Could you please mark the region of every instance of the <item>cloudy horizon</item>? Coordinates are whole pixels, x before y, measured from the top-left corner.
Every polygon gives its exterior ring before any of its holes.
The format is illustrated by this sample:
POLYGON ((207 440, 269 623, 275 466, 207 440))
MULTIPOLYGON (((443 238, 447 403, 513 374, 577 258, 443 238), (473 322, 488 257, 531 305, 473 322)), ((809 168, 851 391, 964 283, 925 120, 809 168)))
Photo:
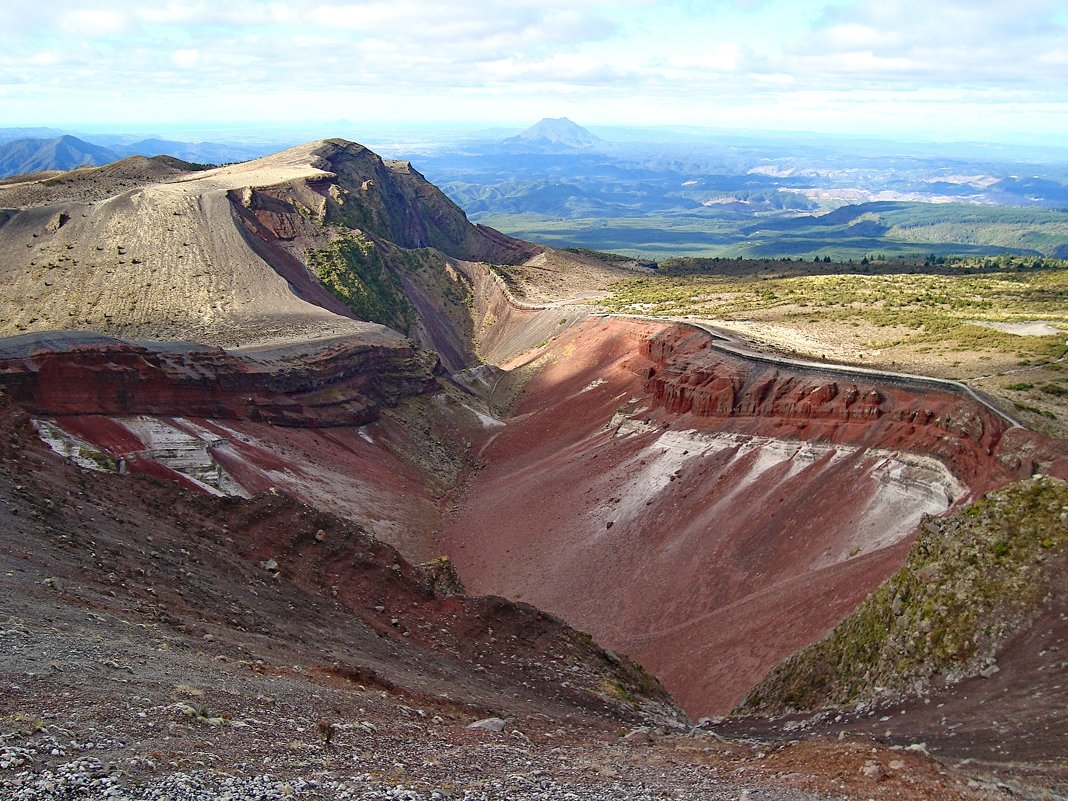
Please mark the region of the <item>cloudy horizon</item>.
POLYGON ((127 0, 70 0, 60 9, 25 0, 6 0, 0 14, 0 127, 75 125, 102 127, 321 122, 336 119, 382 123, 416 120, 523 126, 545 116, 568 116, 586 125, 680 125, 733 129, 809 131, 868 136, 1057 144, 1068 134, 1068 36, 1068 6, 1055 0, 1019 0, 1015 3, 901 0, 893 4, 863 0, 726 0, 715 2, 622 0, 611 4, 589 0, 516 0, 450 8, 423 0, 285 3, 236 0, 222 7, 204 2, 166 2, 150 8, 127 0))

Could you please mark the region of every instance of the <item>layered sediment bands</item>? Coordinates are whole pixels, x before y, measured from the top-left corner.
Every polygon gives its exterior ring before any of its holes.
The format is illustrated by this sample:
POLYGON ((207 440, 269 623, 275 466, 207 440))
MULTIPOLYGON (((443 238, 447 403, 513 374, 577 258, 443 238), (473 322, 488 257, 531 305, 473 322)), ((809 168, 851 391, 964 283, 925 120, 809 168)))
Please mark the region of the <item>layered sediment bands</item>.
POLYGON ((1030 475, 1036 469, 1061 473, 1068 471, 1068 458, 1058 442, 1021 429, 1011 429, 1003 418, 963 394, 911 386, 906 382, 859 380, 735 358, 712 348, 707 333, 687 327, 672 327, 642 341, 641 352, 650 362, 644 387, 654 407, 684 418, 697 427, 744 431, 773 436, 783 435, 836 443, 849 443, 915 453, 937 458, 975 494, 1030 475))
POLYGON ((818 640, 901 563, 922 514, 938 514, 979 488, 1029 472, 1038 453, 1053 467, 1058 448, 1029 434, 1031 455, 1024 454, 996 417, 978 404, 949 393, 921 395, 884 383, 856 384, 753 363, 712 351, 708 335, 689 328, 618 320, 590 320, 556 339, 506 427, 480 454, 491 468, 478 476, 444 539, 464 582, 471 590, 520 598, 555 613, 636 659, 660 677, 692 715, 724 713, 771 668, 800 647, 818 640))
POLYGON ((431 362, 424 356, 413 352, 407 340, 383 326, 361 338, 341 338, 279 348, 230 351, 188 343, 138 343, 89 334, 33 334, 5 339, 0 354, 0 382, 18 403, 36 415, 185 415, 226 419, 245 419, 283 425, 356 426, 375 420, 381 408, 434 387, 431 362))

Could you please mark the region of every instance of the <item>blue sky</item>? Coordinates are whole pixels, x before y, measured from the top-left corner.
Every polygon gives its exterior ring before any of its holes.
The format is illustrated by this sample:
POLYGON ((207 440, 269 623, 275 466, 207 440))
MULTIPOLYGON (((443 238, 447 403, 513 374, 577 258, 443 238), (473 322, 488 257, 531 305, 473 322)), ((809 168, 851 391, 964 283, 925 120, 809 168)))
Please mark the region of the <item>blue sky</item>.
POLYGON ((0 126, 71 125, 123 128, 208 123, 313 122, 335 119, 374 122, 425 120, 527 125, 544 116, 568 116, 582 124, 663 124, 770 130, 803 130, 939 140, 1068 142, 1068 0, 725 0, 653 2, 642 0, 488 0, 465 4, 411 0, 314 2, 62 0, 4 0, 0 5, 0 126))

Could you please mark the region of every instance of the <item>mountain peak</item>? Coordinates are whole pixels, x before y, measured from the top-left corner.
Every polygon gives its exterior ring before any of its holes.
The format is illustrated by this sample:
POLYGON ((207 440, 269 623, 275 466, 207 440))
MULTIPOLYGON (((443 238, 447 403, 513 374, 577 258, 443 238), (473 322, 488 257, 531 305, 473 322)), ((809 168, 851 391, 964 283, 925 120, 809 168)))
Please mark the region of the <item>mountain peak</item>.
POLYGON ((545 118, 519 134, 503 141, 502 145, 529 149, 588 149, 601 141, 598 137, 566 117, 560 118, 545 118))

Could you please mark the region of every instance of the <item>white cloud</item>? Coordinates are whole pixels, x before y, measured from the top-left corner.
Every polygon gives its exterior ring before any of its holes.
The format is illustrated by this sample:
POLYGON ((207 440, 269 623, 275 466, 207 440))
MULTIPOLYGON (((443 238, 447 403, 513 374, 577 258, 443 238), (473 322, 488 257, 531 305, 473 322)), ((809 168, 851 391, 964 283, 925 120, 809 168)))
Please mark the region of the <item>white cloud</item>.
POLYGON ((42 51, 35 54, 28 59, 28 63, 37 66, 41 66, 48 67, 56 65, 61 61, 60 55, 53 51, 42 51))
POLYGON ((1014 0, 1013 4, 983 0, 896 0, 890 3, 879 0, 865 0, 848 5, 830 7, 812 31, 783 55, 787 59, 796 59, 797 71, 817 78, 896 83, 906 79, 920 86, 965 83, 978 86, 1028 82, 1047 83, 1068 81, 1068 71, 1050 72, 1049 66, 1058 67, 1056 55, 1062 53, 1068 27, 1057 14, 1064 5, 1054 0, 1014 0))
POLYGON ((430 0, 155 0, 64 0, 59 11, 36 0, 0 1, 0 82, 10 86, 0 107, 0 124, 30 123, 26 109, 98 109, 102 118, 154 113, 207 116, 216 113, 293 115, 324 113, 335 103, 352 103, 369 113, 492 117, 510 107, 541 117, 541 106, 563 97, 578 107, 559 111, 585 117, 614 114, 683 123, 706 123, 731 109, 732 118, 780 124, 785 113, 796 117, 885 125, 879 103, 906 117, 905 109, 957 108, 944 116, 962 126, 979 108, 1010 125, 1012 116, 1068 134, 1068 56, 1062 44, 1068 37, 1063 0, 894 0, 501 0, 448 4, 430 0))
POLYGON ((210 20, 212 16, 205 4, 188 2, 172 2, 161 5, 147 4, 136 8, 133 13, 139 20, 152 24, 167 24, 165 25, 200 23, 210 20))
POLYGON ((92 38, 110 36, 126 32, 129 27, 129 20, 125 13, 117 9, 109 8, 87 8, 61 11, 56 16, 57 25, 65 34, 82 38, 92 38))
POLYGON ((670 71, 676 75, 689 70, 719 72, 737 72, 743 65, 743 61, 748 57, 744 49, 738 42, 727 42, 717 45, 706 51, 695 53, 683 53, 669 57, 667 64, 670 71))
POLYGON ((200 52, 195 49, 182 49, 174 51, 171 55, 171 61, 177 66, 184 69, 191 69, 197 66, 200 61, 200 52))

